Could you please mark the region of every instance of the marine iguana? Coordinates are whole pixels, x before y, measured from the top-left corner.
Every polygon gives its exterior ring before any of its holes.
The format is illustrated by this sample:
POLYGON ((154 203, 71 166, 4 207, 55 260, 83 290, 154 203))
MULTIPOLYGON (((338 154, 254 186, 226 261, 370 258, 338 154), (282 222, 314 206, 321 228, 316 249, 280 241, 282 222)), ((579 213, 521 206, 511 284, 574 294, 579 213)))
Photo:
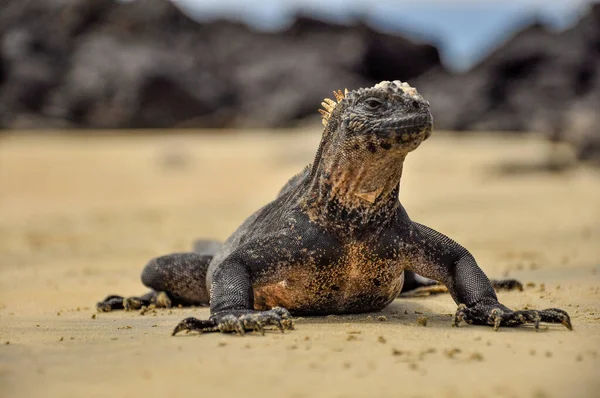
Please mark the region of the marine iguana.
MULTIPOLYGON (((569 314, 559 308, 514 311, 499 303, 492 285, 471 254, 459 244, 439 232, 411 220, 398 199, 404 158, 430 136, 434 124, 429 104, 414 88, 400 81, 384 81, 372 87, 334 92, 336 100, 325 99, 321 111, 324 132, 313 163, 286 183, 276 199, 253 214, 222 244, 200 240, 194 253, 176 253, 151 260, 142 272, 142 282, 153 290, 142 297, 109 296, 97 305, 98 310, 132 309, 153 303, 159 306, 182 305, 210 305, 211 314, 208 320, 186 318, 177 325, 172 334, 184 331, 245 333, 248 329, 263 332, 266 325, 274 325, 281 330, 294 328, 291 315, 318 315, 360 313, 381 310, 396 298, 402 290, 405 274, 409 274, 413 287, 432 285, 430 279, 444 284, 458 306, 454 319, 455 326, 462 322, 500 327, 533 324, 537 331, 540 322, 561 323, 572 330, 569 314)), ((499 286, 520 286, 516 281, 504 281, 499 286)))

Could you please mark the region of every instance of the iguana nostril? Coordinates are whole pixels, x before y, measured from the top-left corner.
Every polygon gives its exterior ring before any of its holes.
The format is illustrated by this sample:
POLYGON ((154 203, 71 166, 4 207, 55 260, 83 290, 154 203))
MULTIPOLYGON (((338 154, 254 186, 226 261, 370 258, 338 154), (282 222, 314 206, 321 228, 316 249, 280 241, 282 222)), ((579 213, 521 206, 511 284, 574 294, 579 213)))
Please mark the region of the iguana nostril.
POLYGON ((412 102, 412 104, 415 109, 419 109, 420 107, 420 106, 419 102, 415 100, 415 101, 412 102))

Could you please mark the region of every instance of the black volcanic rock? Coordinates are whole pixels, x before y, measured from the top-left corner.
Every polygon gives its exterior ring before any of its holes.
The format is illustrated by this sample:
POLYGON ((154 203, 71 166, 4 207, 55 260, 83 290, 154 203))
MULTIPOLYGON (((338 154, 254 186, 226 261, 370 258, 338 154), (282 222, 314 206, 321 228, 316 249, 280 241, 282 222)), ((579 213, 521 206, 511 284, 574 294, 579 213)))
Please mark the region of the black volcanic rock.
POLYGON ((275 127, 288 126, 308 116, 317 118, 316 107, 323 97, 340 88, 365 86, 384 79, 410 79, 433 67, 441 67, 437 50, 430 45, 418 44, 401 37, 380 33, 360 23, 353 26, 337 25, 302 17, 286 30, 276 33, 257 32, 242 24, 228 21, 195 22, 166 0, 140 0, 124 3, 108 0, 67 0, 25 1, 9 0, 0 5, 0 125, 8 128, 31 127, 137 128, 186 126, 191 127, 275 127))
POLYGON ((574 144, 581 158, 599 157, 600 140, 600 5, 591 6, 589 13, 575 26, 563 32, 554 32, 537 23, 517 33, 467 73, 457 75, 449 73, 441 64, 437 49, 431 45, 416 43, 403 37, 381 33, 360 22, 352 25, 337 25, 300 15, 285 31, 267 33, 256 31, 240 23, 229 21, 195 22, 166 0, 140 0, 129 2, 109 0, 4 0, 0 5, 0 128, 134 128, 205 127, 285 127, 307 118, 318 119, 317 104, 334 89, 368 86, 382 80, 409 80, 431 103, 437 128, 455 130, 543 131, 553 140, 564 140, 574 144))
POLYGON ((440 68, 420 76, 412 83, 430 100, 437 127, 450 130, 469 130, 474 131, 499 130, 516 132, 521 131, 542 131, 551 139, 571 142, 577 148, 580 158, 600 157, 600 99, 600 5, 594 5, 586 16, 575 26, 563 32, 554 32, 537 23, 520 31, 467 73, 453 76, 440 68))

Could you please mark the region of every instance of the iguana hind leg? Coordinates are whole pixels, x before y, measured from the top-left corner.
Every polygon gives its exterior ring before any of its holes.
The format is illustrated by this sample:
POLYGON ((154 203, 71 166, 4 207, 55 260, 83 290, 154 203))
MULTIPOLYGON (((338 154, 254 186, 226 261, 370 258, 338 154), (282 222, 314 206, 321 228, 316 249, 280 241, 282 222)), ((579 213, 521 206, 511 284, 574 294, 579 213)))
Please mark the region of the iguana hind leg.
MULTIPOLYGON (((403 288, 399 296, 402 297, 421 297, 445 293, 448 293, 448 288, 440 282, 418 275, 412 271, 406 270, 403 288)), ((504 290, 509 291, 514 290, 523 291, 523 287, 522 283, 514 279, 502 279, 500 280, 490 280, 493 288, 497 291, 504 290)))
POLYGON ((98 311, 105 312, 119 309, 134 310, 153 304, 160 307, 200 305, 209 305, 209 293, 206 287, 206 272, 213 255, 201 255, 197 253, 176 253, 152 259, 145 267, 141 277, 143 284, 153 290, 142 296, 124 297, 115 295, 111 295, 96 304, 98 311))

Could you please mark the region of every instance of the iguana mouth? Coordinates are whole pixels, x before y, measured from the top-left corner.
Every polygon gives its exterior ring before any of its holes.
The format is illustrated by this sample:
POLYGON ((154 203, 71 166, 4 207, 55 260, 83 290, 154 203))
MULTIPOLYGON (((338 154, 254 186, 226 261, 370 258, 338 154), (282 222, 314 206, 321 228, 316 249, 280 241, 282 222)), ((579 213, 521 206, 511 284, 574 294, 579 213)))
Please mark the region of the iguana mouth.
POLYGON ((418 115, 414 117, 407 119, 402 119, 396 120, 389 122, 384 122, 380 129, 381 130, 395 130, 402 129, 400 130, 410 129, 418 127, 421 128, 427 128, 431 129, 433 126, 433 119, 430 113, 426 115, 418 115))
POLYGON ((393 138, 397 144, 409 144, 419 140, 425 140, 431 135, 433 124, 431 120, 423 122, 419 120, 416 120, 409 124, 400 123, 394 126, 388 126, 377 130, 377 134, 380 138, 385 139, 393 138))

